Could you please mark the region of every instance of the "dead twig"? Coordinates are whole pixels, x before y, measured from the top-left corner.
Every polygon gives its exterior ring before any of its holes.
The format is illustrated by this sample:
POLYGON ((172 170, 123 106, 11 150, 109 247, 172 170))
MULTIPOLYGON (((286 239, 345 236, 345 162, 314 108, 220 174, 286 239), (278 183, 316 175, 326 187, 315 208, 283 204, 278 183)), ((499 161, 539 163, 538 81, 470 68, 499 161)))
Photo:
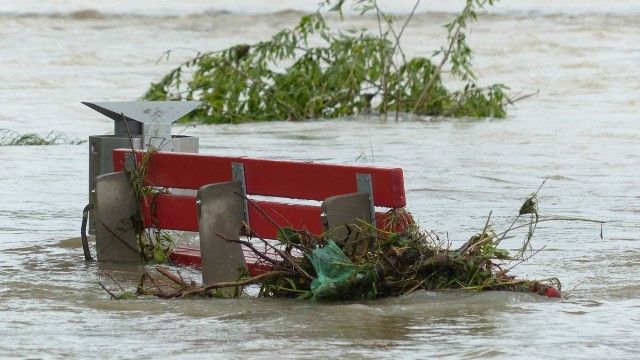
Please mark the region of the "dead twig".
POLYGON ((247 247, 253 251, 255 255, 264 260, 272 264, 277 265, 280 263, 276 260, 269 257, 259 250, 250 242, 237 239, 232 239, 228 238, 221 234, 217 233, 215 235, 221 238, 226 241, 231 242, 238 243, 247 247))
POLYGON ((189 287, 189 285, 185 283, 182 279, 177 277, 172 274, 166 269, 162 267, 159 266, 155 269, 170 280, 179 285, 182 287, 189 287))
POLYGON ((260 240, 268 247, 277 252, 279 256, 288 262, 305 277, 310 280, 314 280, 316 277, 312 276, 299 266, 293 258, 285 252, 279 249, 267 241, 252 230, 248 228, 251 234, 255 236, 260 240))
POLYGON ((117 297, 117 295, 112 292, 106 288, 106 287, 103 283, 99 281, 98 284, 110 295, 112 299, 116 299, 117 297))
POLYGON ((261 208, 251 199, 244 195, 236 192, 235 194, 239 196, 246 201, 252 206, 268 221, 277 228, 279 232, 283 235, 284 239, 281 239, 281 241, 287 244, 300 250, 305 250, 300 246, 290 241, 287 236, 285 231, 283 231, 283 228, 261 208))

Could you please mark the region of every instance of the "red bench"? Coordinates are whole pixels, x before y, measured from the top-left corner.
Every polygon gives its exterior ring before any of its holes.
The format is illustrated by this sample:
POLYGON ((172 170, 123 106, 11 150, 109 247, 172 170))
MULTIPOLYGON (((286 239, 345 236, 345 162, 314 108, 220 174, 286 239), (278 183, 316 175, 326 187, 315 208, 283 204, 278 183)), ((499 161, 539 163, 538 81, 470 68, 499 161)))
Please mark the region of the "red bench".
MULTIPOLYGON (((272 160, 241 157, 225 157, 191 153, 157 152, 152 156, 147 168, 146 184, 161 188, 198 190, 198 195, 165 194, 155 195, 142 204, 145 226, 171 230, 200 232, 202 253, 197 247, 178 247, 172 256, 174 262, 202 267, 204 283, 227 280, 233 271, 237 277, 237 267, 232 266, 227 274, 207 275, 213 267, 217 273, 222 264, 236 264, 240 256, 252 274, 265 270, 257 267, 252 259, 245 260, 239 244, 221 240, 219 234, 226 233, 225 237, 242 233, 242 224, 248 224, 252 231, 264 238, 275 238, 278 228, 270 221, 274 221, 280 226, 307 230, 316 234, 347 223, 353 224, 356 218, 372 221, 385 212, 374 212, 375 207, 402 208, 406 204, 402 169, 272 160), (257 210, 257 206, 272 219, 268 219, 257 210), (221 253, 208 260, 208 253, 221 253), (309 200, 322 203, 301 202, 293 199, 309 200), (210 238, 219 238, 211 243, 210 238)), ((114 170, 121 173, 127 162, 132 165, 133 158, 131 150, 119 149, 113 152, 114 170)), ((103 192, 102 198, 108 198, 111 185, 100 187, 97 179, 96 192, 103 192)), ((122 174, 105 182, 115 181, 121 184, 127 181, 122 174)), ((112 229, 102 233, 102 238, 109 237, 117 226, 112 224, 112 229)), ((136 157, 139 164, 142 156, 139 152, 136 157)), ((112 200, 101 200, 106 203, 112 200)))

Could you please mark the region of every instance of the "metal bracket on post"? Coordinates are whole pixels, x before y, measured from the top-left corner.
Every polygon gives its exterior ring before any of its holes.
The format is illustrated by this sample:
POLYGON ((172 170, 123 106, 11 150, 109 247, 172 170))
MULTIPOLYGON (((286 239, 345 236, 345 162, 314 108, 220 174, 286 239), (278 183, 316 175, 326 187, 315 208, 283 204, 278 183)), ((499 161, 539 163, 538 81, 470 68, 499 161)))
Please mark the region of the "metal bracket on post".
POLYGON ((129 153, 125 154, 125 169, 132 171, 136 169, 137 167, 135 159, 135 153, 129 153))
POLYGON ((373 198, 373 194, 372 179, 370 174, 364 174, 356 173, 357 188, 358 192, 363 193, 367 193, 369 196, 370 210, 371 222, 373 226, 376 226, 376 220, 374 203, 373 198))
MULTIPOLYGON (((244 167, 242 163, 231 163, 232 171, 232 180, 241 182, 241 193, 243 197, 243 210, 244 222, 250 229, 249 211, 247 197, 244 167)), ((248 229, 243 227, 243 231, 248 232, 248 229)))

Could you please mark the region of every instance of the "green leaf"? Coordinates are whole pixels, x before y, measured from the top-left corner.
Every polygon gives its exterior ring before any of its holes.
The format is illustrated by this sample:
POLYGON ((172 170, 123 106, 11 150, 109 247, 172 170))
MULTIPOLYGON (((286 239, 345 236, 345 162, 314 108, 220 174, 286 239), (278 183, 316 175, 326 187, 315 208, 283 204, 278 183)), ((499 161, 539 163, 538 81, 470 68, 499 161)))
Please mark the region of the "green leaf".
POLYGON ((493 250, 493 251, 495 258, 500 259, 510 259, 510 255, 508 251, 504 249, 499 249, 497 248, 493 250))
POLYGON ((154 261, 159 263, 163 263, 168 261, 169 260, 162 247, 158 244, 154 249, 153 253, 154 261))
POLYGON ((298 233, 296 230, 289 228, 283 227, 278 230, 276 237, 276 239, 293 243, 300 243, 300 238, 298 233))
POLYGON ((537 213, 537 200, 535 196, 532 196, 525 201, 521 207, 519 213, 520 215, 527 214, 533 214, 537 213))

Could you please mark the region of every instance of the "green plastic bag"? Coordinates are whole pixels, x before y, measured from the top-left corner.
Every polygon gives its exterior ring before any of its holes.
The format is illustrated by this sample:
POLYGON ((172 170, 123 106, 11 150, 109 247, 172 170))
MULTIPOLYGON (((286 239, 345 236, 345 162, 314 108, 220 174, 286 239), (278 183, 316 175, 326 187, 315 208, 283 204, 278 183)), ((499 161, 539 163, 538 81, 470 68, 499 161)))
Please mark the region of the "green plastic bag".
POLYGON ((357 268, 336 244, 330 239, 325 246, 316 248, 311 254, 307 254, 317 274, 317 278, 313 280, 310 286, 314 298, 321 299, 339 299, 348 297, 347 292, 355 283, 359 277, 357 272, 357 268))

